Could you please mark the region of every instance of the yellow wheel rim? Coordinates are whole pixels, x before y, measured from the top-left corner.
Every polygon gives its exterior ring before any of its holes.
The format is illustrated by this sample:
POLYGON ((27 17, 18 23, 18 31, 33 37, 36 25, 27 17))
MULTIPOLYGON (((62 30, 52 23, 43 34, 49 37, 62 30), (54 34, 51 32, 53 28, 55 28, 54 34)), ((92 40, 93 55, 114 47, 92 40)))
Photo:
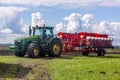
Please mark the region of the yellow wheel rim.
POLYGON ((57 43, 56 42, 53 46, 53 50, 54 54, 57 54, 55 55, 59 54, 60 50, 60 45, 57 43))
POLYGON ((34 55, 38 55, 38 53, 39 51, 37 47, 35 47, 34 50, 34 55))

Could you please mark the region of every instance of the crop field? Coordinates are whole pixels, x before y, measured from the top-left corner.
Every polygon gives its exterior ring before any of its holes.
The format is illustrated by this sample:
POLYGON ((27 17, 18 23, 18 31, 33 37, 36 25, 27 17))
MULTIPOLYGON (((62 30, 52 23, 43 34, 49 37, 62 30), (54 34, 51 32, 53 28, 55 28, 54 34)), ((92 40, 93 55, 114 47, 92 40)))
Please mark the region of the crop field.
MULTIPOLYGON (((47 57, 43 57, 32 59, 33 58, 28 58, 28 56, 22 57, 23 58, 17 57, 13 55, 3 56, 5 55, 0 56, 0 80, 120 80, 120 54, 107 54, 103 57, 97 57, 96 53, 95 55, 90 54, 92 55, 86 56, 88 57, 84 56, 78 55, 80 56, 63 55, 59 58, 53 58, 46 56, 47 57)), ((109 49, 108 51, 110 51, 109 49)))

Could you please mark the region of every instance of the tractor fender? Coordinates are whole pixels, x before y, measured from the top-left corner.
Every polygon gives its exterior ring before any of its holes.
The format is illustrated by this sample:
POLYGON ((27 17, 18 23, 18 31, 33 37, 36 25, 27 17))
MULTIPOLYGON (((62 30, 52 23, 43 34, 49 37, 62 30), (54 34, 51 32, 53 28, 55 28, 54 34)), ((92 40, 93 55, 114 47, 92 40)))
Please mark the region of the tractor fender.
POLYGON ((58 38, 52 38, 48 40, 48 44, 51 44, 54 40, 58 40, 60 42, 62 41, 58 38))

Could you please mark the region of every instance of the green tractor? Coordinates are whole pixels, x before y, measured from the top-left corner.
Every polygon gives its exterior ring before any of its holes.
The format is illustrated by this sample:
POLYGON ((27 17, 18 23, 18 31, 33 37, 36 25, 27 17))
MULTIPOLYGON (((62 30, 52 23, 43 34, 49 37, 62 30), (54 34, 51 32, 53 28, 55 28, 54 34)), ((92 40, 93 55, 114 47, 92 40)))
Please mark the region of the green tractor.
POLYGON ((41 56, 42 57, 46 55, 47 54, 49 55, 47 56, 54 57, 59 57, 61 55, 62 51, 62 44, 59 38, 55 37, 53 34, 53 27, 49 27, 44 25, 45 26, 40 27, 36 26, 35 28, 34 26, 32 30, 30 26, 29 29, 29 37, 23 37, 19 38, 14 41, 14 46, 11 46, 10 49, 13 49, 15 51, 15 55, 18 57, 24 57, 25 54, 29 54, 27 55, 31 58, 36 58, 41 56))

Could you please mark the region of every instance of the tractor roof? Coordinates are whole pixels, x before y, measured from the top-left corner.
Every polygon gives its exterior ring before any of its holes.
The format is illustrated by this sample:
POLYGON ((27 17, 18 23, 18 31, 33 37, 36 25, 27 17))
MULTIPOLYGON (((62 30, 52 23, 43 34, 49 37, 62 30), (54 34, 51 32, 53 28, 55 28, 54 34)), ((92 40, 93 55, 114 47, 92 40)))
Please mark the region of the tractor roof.
MULTIPOLYGON (((49 29, 53 29, 55 27, 46 26, 43 28, 49 29)), ((44 27, 32 27, 35 28, 40 29, 44 27)))

